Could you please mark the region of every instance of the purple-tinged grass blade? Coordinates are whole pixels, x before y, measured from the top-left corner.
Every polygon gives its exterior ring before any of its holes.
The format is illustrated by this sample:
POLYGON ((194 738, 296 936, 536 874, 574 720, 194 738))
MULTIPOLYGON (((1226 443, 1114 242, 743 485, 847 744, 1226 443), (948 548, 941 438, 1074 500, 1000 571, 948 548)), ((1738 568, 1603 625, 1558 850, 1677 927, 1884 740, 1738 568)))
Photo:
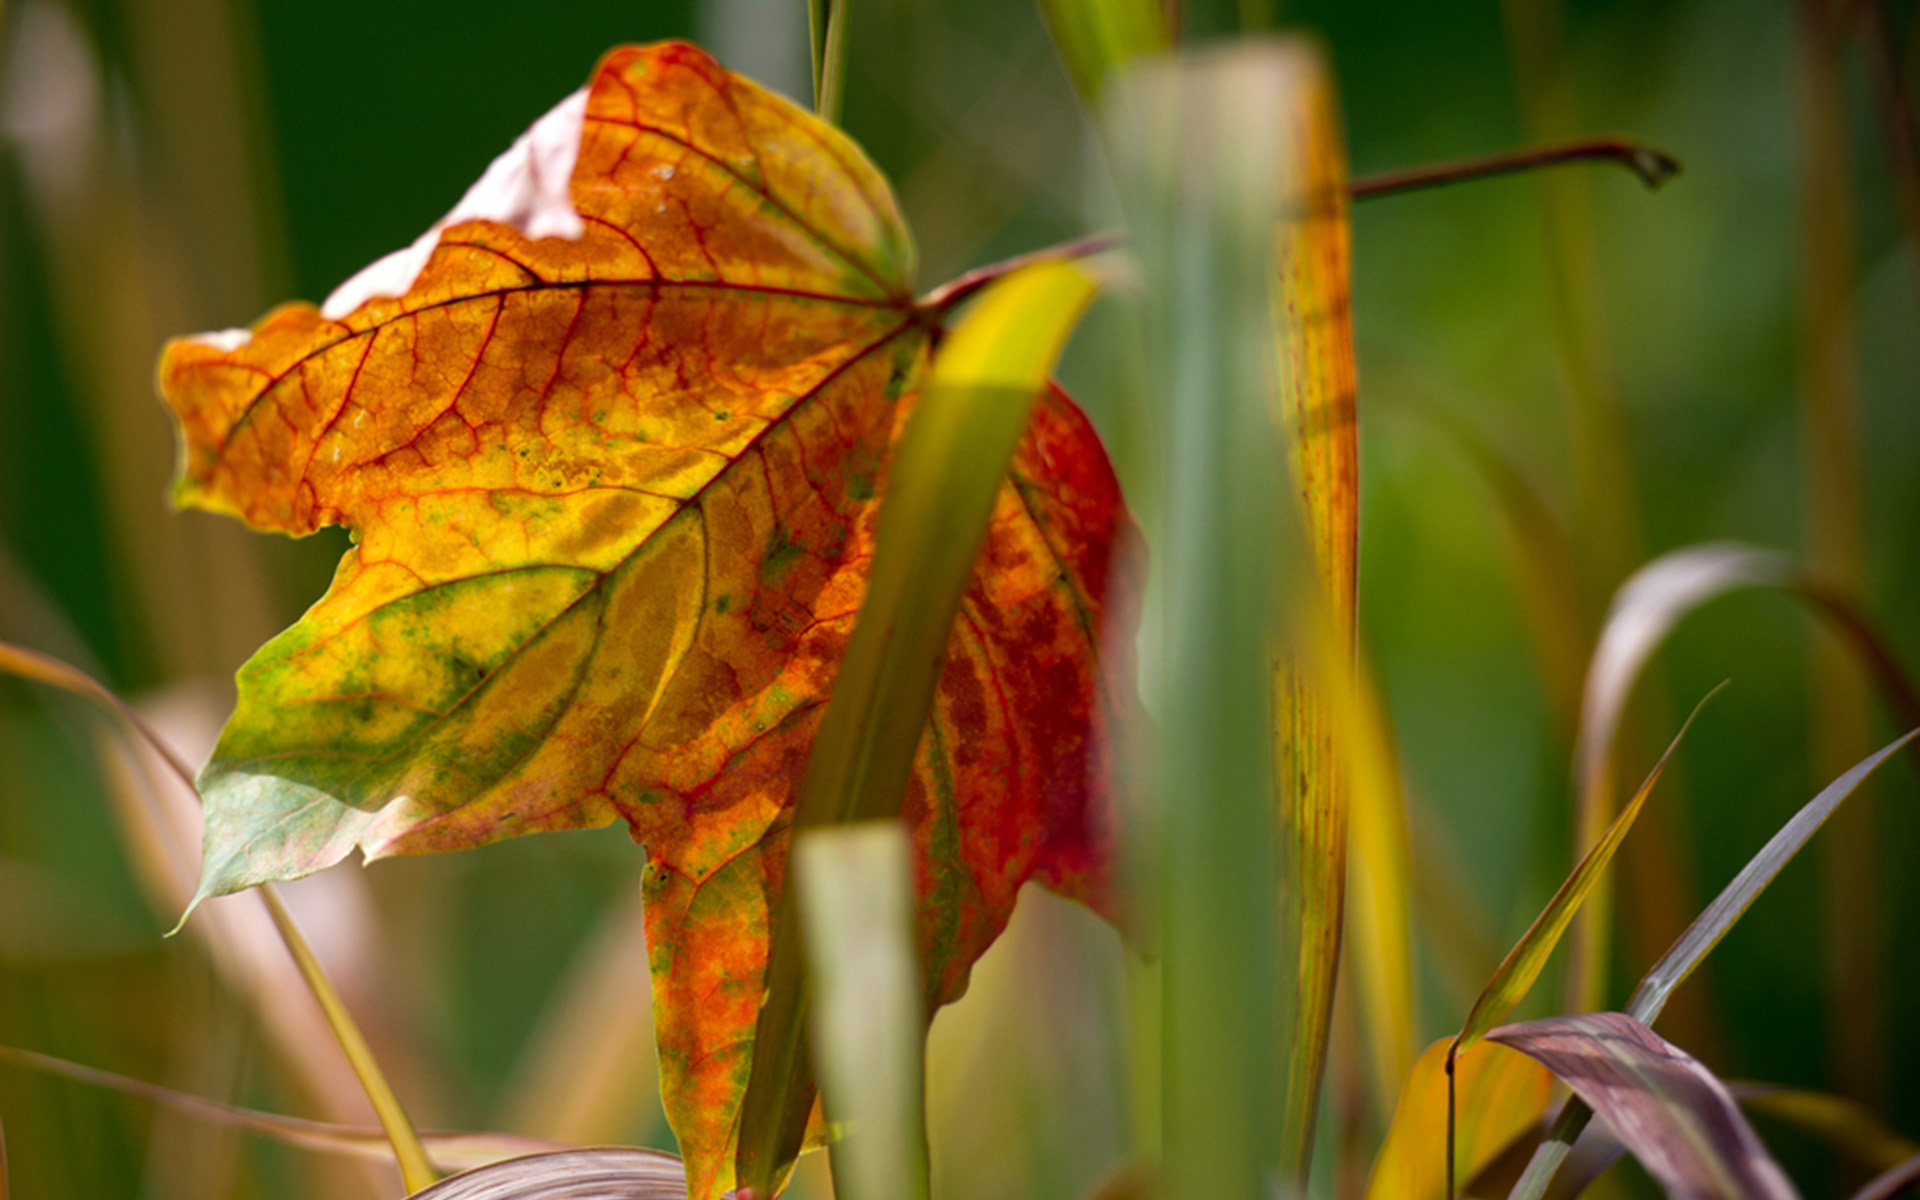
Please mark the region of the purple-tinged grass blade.
MULTIPOLYGON (((1682 935, 1640 983, 1627 1009, 1633 1019, 1649 1025, 1656 1020, 1674 988, 1684 981, 1780 871, 1809 840, 1836 808, 1891 757, 1911 742, 1920 731, 1914 729, 1838 777, 1788 821, 1682 935)), ((1590 1115, 1580 1097, 1570 1098, 1512 1195, 1514 1200, 1539 1200, 1590 1115)))
POLYGON ((1624 1013, 1590 1013, 1508 1025, 1488 1033, 1488 1039, 1526 1053, 1553 1071, 1611 1125, 1615 1134, 1671 1196, 1689 1200, 1798 1200, 1796 1191, 1739 1110, 1729 1090, 1701 1064, 1624 1013))
POLYGON ((1889 758, 1920 733, 1914 729, 1839 776, 1789 820, 1750 861, 1644 977, 1628 1004, 1627 1013, 1647 1025, 1656 1020, 1674 989, 1685 980, 1786 865, 1844 801, 1889 758))
POLYGON ((532 1155, 491 1164, 447 1179, 413 1195, 414 1200, 684 1200, 687 1184, 681 1160, 664 1152, 623 1147, 595 1147, 532 1155))
MULTIPOLYGON (((1641 568, 1617 592, 1592 657, 1581 702, 1574 771, 1578 846, 1593 845, 1612 816, 1612 754, 1628 700, 1648 661, 1682 620, 1712 601, 1734 592, 1757 588, 1778 590, 1792 596, 1827 624, 1852 649, 1901 726, 1920 725, 1920 693, 1873 622, 1848 593, 1815 579, 1790 556, 1737 543, 1708 543, 1674 551, 1641 568)), ((1610 894, 1603 881, 1573 931, 1568 978, 1569 1008, 1588 1009, 1600 1007, 1609 932, 1610 894)))
POLYGON ((1920 1187, 1920 1156, 1916 1156, 1876 1177, 1855 1194, 1852 1200, 1889 1200, 1905 1191, 1920 1187))

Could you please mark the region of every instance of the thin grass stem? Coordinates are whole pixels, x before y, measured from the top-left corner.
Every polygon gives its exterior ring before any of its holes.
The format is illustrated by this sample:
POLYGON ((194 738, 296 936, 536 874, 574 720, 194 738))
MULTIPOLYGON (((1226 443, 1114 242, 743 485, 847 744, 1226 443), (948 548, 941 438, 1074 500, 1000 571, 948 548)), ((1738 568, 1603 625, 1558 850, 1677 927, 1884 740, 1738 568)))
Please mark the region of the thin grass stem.
POLYGON ((1474 157, 1357 177, 1348 188, 1353 200, 1365 200, 1561 165, 1588 162, 1614 162, 1632 171, 1649 189, 1657 189, 1679 172, 1681 163, 1667 153, 1633 139, 1616 135, 1607 135, 1515 152, 1474 157))
MULTIPOLYGON (((263 884, 256 890, 353 1069, 390 1140, 409 1193, 431 1185, 438 1177, 419 1137, 352 1016, 272 887, 263 884)), ((154 750, 188 790, 199 796, 193 772, 172 748, 111 690, 69 664, 34 651, 0 642, 0 673, 12 674, 64 690, 95 703, 117 719, 124 728, 154 750)))

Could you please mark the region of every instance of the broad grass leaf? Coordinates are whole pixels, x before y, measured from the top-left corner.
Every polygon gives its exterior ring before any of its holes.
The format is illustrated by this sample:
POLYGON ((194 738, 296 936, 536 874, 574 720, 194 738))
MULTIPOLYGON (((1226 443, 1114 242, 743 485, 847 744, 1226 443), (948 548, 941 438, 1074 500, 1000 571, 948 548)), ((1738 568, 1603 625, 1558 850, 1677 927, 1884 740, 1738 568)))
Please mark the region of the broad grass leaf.
MULTIPOLYGON (((1154 514, 1153 624, 1146 639, 1159 733, 1154 755, 1140 757, 1152 809, 1138 846, 1156 897, 1150 912, 1163 953, 1160 1024, 1164 1186, 1169 1197, 1249 1195, 1269 1187, 1274 1163, 1287 1183, 1304 1182, 1327 1026, 1319 970, 1295 985, 1299 962, 1332 962, 1341 923, 1322 911, 1311 933, 1296 916, 1301 904, 1322 904, 1322 876, 1344 876, 1344 811, 1315 831, 1285 829, 1274 708, 1276 656, 1291 654, 1296 601, 1324 603, 1286 464, 1290 449, 1276 418, 1274 298, 1280 223, 1298 212, 1310 150, 1297 141, 1299 121, 1328 80, 1316 47, 1278 40, 1218 46, 1188 55, 1143 59, 1105 88, 1103 129, 1146 283, 1139 296, 1147 376, 1130 439, 1155 449, 1140 478, 1143 509, 1154 514), (1296 892, 1288 868, 1303 840, 1335 846, 1335 864, 1314 862, 1296 892), (1332 944, 1301 944, 1328 931, 1332 944)), ((1331 633, 1302 640, 1333 657, 1331 633)))
MULTIPOLYGON (((238 708, 200 779, 209 814, 202 896, 311 872, 359 848, 367 857, 452 850, 529 832, 626 822, 648 852, 647 917, 665 1103, 700 1198, 726 1190, 795 791, 863 597, 892 443, 913 407, 938 315, 912 299, 913 247, 886 182, 845 136, 681 43, 614 50, 584 91, 541 120, 442 224, 325 310, 289 304, 248 330, 170 344, 160 374, 184 437, 176 499, 296 536, 343 523, 355 539, 325 597, 242 668, 238 708), (577 226, 555 208, 559 177, 577 226)), ((930 999, 953 998, 1029 878, 1104 907, 1109 853, 1101 745, 1131 710, 1124 646, 1103 656, 1111 554, 1132 530, 1097 437, 1066 397, 1051 389, 1036 401, 952 633, 906 800, 922 891, 919 930, 930 999)))
POLYGON ((1605 1012, 1546 1019, 1501 1027, 1487 1034, 1491 1041, 1517 1049, 1544 1064, 1608 1121, 1615 1134, 1671 1195, 1708 1200, 1795 1200, 1797 1193, 1740 1112, 1727 1088, 1699 1063, 1625 1014, 1605 1012))
MULTIPOLYGON (((1460 1054, 1455 1063, 1458 1115, 1455 1137, 1458 1177, 1471 1179, 1522 1134, 1541 1123, 1552 1087, 1551 1072, 1530 1058, 1506 1047, 1482 1043, 1460 1054)), ((1366 1200, 1447 1200, 1446 1141, 1448 1134, 1446 1062, 1450 1043, 1445 1038, 1430 1045, 1415 1061, 1405 1081, 1369 1181, 1366 1200)))

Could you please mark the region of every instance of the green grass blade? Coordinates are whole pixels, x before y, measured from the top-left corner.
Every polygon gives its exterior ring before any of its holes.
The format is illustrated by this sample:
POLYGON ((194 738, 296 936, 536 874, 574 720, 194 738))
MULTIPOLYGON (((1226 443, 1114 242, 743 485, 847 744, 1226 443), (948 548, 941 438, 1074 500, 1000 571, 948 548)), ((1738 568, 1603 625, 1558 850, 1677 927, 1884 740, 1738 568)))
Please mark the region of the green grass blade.
POLYGON ((915 941, 915 896, 911 847, 901 823, 892 820, 811 831, 796 838, 792 855, 812 996, 812 1051, 818 1069, 830 1135, 836 1196, 851 1200, 925 1200, 929 1193, 923 1081, 925 1021, 915 941))
POLYGON ((1641 981, 1627 1007, 1628 1014, 1649 1025, 1655 1021, 1672 993, 1697 967, 1781 871, 1846 800, 1891 757, 1920 734, 1917 729, 1902 736, 1848 770, 1814 797, 1768 841, 1641 981))
POLYGON ((1108 88, 1104 134, 1143 269, 1149 404, 1136 417, 1135 443, 1157 447, 1158 473, 1128 484, 1137 510, 1146 514, 1154 562, 1143 651, 1148 705, 1160 722, 1148 820, 1162 986, 1158 1053, 1161 1133, 1167 1194, 1179 1198, 1262 1194, 1277 1167, 1288 1183, 1304 1174, 1328 1026, 1316 976, 1294 987, 1302 961, 1331 963, 1339 938, 1338 899, 1324 899, 1319 882, 1343 875, 1323 856, 1292 875, 1290 839, 1329 847, 1344 862, 1344 809, 1308 829, 1282 830, 1274 662, 1297 662, 1310 682, 1320 661, 1343 661, 1330 617, 1294 620, 1296 607, 1327 608, 1293 487, 1288 486, 1290 437, 1276 419, 1293 364, 1277 352, 1272 300, 1279 285, 1276 236, 1286 219, 1303 214, 1311 140, 1303 128, 1327 77, 1315 52, 1299 43, 1267 42, 1142 63, 1108 88), (1321 939, 1289 916, 1316 905, 1321 939), (1284 120, 1248 121, 1247 113, 1283 114, 1284 120))
MULTIPOLYGON (((995 495, 1004 480, 1036 395, 1077 320, 1097 288, 1092 276, 1074 263, 1056 261, 1027 266, 995 282, 946 339, 890 467, 867 594, 803 777, 794 823, 795 831, 853 821, 898 817, 952 626, 986 531, 995 495)), ((736 1173, 740 1186, 770 1197, 797 1157, 816 1091, 805 1043, 809 1015, 797 914, 789 894, 779 902, 748 1087, 742 1102, 736 1173)))
POLYGON ((1489 1033, 1489 1040, 1517 1049, 1547 1066, 1608 1121, 1616 1135, 1671 1195, 1730 1200, 1798 1200, 1797 1193, 1742 1115, 1726 1087, 1694 1059, 1624 1014, 1606 1012, 1545 1019, 1502 1027, 1489 1033))
POLYGON ((1172 45, 1160 0, 1038 0, 1040 8, 1064 65, 1083 99, 1093 104, 1111 73, 1132 59, 1166 50, 1172 45))
POLYGON ((816 116, 837 126, 841 114, 846 72, 847 0, 807 0, 816 116))
POLYGON ((1470 1011, 1454 1044, 1455 1055, 1480 1039, 1524 998, 1581 906, 1594 889, 1686 733, 1706 703, 1719 691, 1718 687, 1699 702, 1641 786, 1552 897, 1537 918, 1504 959, 1470 1011))

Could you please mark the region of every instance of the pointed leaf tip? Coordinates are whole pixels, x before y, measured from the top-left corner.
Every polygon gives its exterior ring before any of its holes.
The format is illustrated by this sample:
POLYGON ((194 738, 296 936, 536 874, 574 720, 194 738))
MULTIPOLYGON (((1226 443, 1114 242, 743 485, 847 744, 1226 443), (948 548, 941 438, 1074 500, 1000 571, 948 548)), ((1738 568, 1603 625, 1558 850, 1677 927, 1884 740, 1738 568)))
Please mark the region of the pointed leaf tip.
POLYGON ((1474 1044, 1523 999, 1633 825, 1645 803, 1689 729, 1709 701, 1728 685, 1721 683, 1700 700, 1642 784, 1602 836, 1577 865, 1503 961, 1475 1003, 1455 1041, 1455 1053, 1474 1044))

